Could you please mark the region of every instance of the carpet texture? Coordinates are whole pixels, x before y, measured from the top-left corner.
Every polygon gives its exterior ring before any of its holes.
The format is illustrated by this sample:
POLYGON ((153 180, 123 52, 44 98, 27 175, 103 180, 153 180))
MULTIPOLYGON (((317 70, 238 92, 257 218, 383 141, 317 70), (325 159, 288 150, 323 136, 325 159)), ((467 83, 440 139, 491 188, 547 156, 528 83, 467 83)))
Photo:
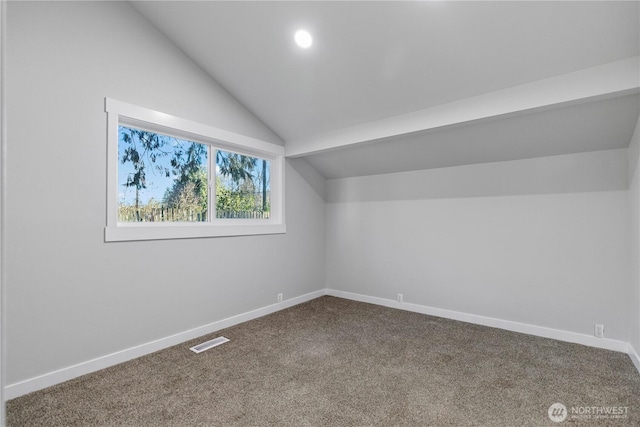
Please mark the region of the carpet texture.
POLYGON ((613 352, 327 296, 113 367, 7 402, 8 426, 82 426, 103 425, 126 426, 369 426, 477 426, 640 425, 640 376, 626 354, 613 352), (232 341, 197 355, 189 347, 222 334, 232 341), (559 424, 549 419, 548 408, 556 402, 564 404, 570 415, 559 424), (614 407, 620 418, 605 417, 604 412, 614 407))

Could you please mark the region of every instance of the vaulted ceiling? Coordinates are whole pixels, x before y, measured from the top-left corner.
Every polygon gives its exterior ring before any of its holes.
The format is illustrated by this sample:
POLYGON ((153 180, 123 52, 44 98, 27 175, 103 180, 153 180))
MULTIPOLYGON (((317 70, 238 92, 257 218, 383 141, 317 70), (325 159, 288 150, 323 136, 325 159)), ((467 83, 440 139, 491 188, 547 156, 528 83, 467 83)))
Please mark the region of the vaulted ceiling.
POLYGON ((345 177, 627 147, 640 111, 640 32, 640 2, 591 1, 551 2, 288 2, 136 1, 131 4, 149 21, 283 140, 287 156, 304 157, 327 178, 345 177), (310 49, 301 49, 292 41, 295 30, 305 27, 315 39, 310 49))

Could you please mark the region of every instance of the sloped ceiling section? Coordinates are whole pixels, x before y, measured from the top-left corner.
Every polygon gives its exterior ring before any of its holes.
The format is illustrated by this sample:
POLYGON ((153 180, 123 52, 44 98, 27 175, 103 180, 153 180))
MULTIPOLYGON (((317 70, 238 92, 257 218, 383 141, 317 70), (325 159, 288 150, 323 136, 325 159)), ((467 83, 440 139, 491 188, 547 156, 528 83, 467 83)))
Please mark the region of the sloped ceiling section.
POLYGON ((133 6, 182 50, 284 140, 287 156, 306 158, 326 179, 627 147, 639 112, 640 2, 206 2, 133 2, 133 6), (312 48, 303 51, 294 44, 293 34, 297 28, 307 28, 315 38, 312 48))
POLYGON ((418 132, 381 141, 364 144, 309 155, 305 158, 326 177, 339 178, 435 168, 490 162, 522 159, 609 149, 624 148, 629 145, 640 110, 640 101, 638 95, 629 95, 598 101, 493 120, 486 120, 440 130, 418 132))

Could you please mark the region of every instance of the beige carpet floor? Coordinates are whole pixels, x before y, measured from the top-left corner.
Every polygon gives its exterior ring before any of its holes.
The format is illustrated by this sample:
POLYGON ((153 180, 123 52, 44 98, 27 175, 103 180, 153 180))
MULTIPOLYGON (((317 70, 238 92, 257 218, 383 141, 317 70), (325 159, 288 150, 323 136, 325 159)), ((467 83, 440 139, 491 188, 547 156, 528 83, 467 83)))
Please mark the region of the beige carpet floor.
POLYGON ((626 354, 614 352, 330 297, 323 297, 180 345, 7 402, 8 426, 84 426, 103 425, 126 426, 392 426, 538 426, 583 425, 640 426, 640 375, 626 354), (189 347, 222 334, 232 341, 198 355, 190 351, 189 347), (567 420, 556 424, 547 416, 550 405, 561 402, 569 412, 567 420), (614 407, 622 418, 593 414, 614 407))

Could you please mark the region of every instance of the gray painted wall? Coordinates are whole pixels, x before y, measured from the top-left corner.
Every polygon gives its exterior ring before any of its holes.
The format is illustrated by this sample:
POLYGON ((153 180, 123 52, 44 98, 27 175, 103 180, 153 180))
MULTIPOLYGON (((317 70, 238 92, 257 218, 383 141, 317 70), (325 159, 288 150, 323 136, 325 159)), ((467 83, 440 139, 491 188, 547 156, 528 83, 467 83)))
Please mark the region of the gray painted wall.
POLYGON ((630 336, 629 341, 637 353, 640 354, 640 168, 637 167, 639 163, 640 155, 640 116, 639 118, 628 150, 629 158, 629 190, 630 236, 631 292, 631 296, 629 300, 629 314, 630 336))
POLYGON ((47 2, 43 3, 11 2, 8 7, 8 166, 6 328, 8 385, 274 303, 278 292, 284 292, 285 299, 324 288, 324 201, 302 177, 308 165, 303 161, 286 167, 287 235, 117 243, 104 243, 106 199, 106 131, 105 96, 281 144, 277 138, 125 2, 47 2))
POLYGON ((4 176, 5 166, 4 159, 5 155, 4 152, 6 140, 5 135, 6 122, 5 121, 5 85, 6 75, 5 71, 6 37, 6 2, 0 2, 0 426, 5 426, 5 394, 4 390, 5 378, 4 353, 5 349, 4 340, 4 319, 5 315, 4 304, 5 300, 4 295, 5 269, 5 252, 3 235, 5 231, 4 210, 6 205, 4 199, 5 187, 4 176))
POLYGON ((627 341, 629 328, 625 307, 630 296, 629 281, 627 187, 627 158, 626 149, 610 151, 448 168, 388 175, 340 179, 327 182, 327 238, 327 287, 382 298, 395 299, 396 293, 403 293, 405 302, 591 335, 595 323, 605 323, 606 337, 627 341))
POLYGON ((326 181, 302 158, 287 161, 287 235, 104 244, 106 172, 106 117, 102 100, 107 96, 280 144, 279 139, 125 3, 10 3, 8 7, 8 177, 6 293, 7 384, 11 384, 274 303, 278 291, 288 298, 327 287, 392 299, 401 291, 408 302, 587 334, 593 333, 593 323, 606 323, 606 337, 629 341, 640 351, 639 208, 638 128, 630 149, 326 181), (629 258, 629 229, 633 230, 629 258))
POLYGON ((627 189, 627 149, 615 149, 594 152, 510 161, 506 161, 396 173, 330 180, 326 184, 328 202, 358 202, 401 200, 416 200, 446 198, 460 198, 533 194, 546 194, 622 190, 627 189))

